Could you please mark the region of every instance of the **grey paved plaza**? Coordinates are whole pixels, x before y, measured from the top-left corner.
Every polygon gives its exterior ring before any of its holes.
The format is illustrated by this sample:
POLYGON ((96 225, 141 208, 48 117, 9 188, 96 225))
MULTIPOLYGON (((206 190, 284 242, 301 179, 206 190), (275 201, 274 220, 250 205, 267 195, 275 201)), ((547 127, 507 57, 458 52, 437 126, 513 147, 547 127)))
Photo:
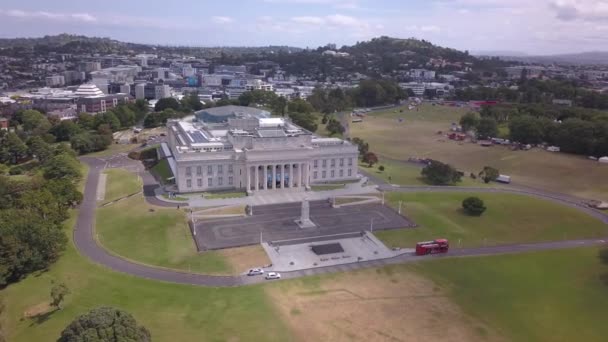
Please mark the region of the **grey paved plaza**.
POLYGON ((379 204, 368 204, 349 206, 338 208, 332 208, 328 201, 311 201, 310 206, 310 218, 318 227, 302 229, 294 222, 301 217, 301 202, 253 207, 253 216, 200 221, 196 223, 196 242, 199 250, 218 249, 248 245, 259 244, 261 239, 266 242, 303 238, 310 238, 370 230, 370 224, 373 218, 373 231, 390 229, 409 228, 416 226, 412 221, 400 215, 390 208, 379 204))

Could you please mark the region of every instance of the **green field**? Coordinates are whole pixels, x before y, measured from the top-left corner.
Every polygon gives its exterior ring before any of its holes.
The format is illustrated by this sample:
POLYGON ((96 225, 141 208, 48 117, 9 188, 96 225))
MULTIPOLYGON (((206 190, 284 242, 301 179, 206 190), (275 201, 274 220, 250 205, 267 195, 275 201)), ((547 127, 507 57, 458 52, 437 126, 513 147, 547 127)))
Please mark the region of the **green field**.
POLYGON ((103 172, 107 174, 106 187, 104 202, 107 203, 142 191, 142 185, 138 176, 124 169, 107 169, 103 172))
POLYGON ((235 192, 204 192, 202 196, 207 199, 219 199, 236 198, 240 198, 245 197, 248 195, 244 192, 239 191, 235 192))
POLYGON ((99 240, 104 247, 117 254, 132 260, 152 265, 210 274, 227 274, 233 271, 227 261, 216 252, 197 253, 187 222, 186 214, 181 210, 152 207, 147 205, 142 195, 138 195, 97 210, 97 217, 96 230, 99 240), (148 210, 154 208, 153 213, 148 210))
POLYGON ((405 229, 375 232, 375 235, 391 247, 413 247, 416 242, 438 238, 449 238, 452 247, 464 247, 547 241, 568 240, 582 238, 592 238, 608 236, 608 225, 578 210, 551 202, 525 196, 512 194, 482 193, 477 194, 457 193, 388 193, 386 198, 395 209, 402 200, 402 213, 416 222, 420 226, 414 229, 405 229), (461 209, 461 201, 471 195, 480 196, 488 209, 481 217, 472 217, 464 214, 461 209))
MULTIPOLYGON (((582 197, 608 200, 608 184, 605 180, 608 167, 587 159, 583 156, 577 156, 560 153, 552 153, 537 149, 526 151, 512 151, 502 146, 484 147, 467 142, 459 143, 448 139, 436 133, 448 131, 452 122, 458 122, 460 117, 468 110, 461 108, 425 105, 418 112, 405 110, 402 114, 393 110, 374 113, 366 117, 363 123, 351 124, 351 137, 361 137, 370 144, 370 149, 380 157, 380 164, 385 164, 383 157, 398 160, 406 160, 410 157, 430 157, 453 165, 467 174, 471 172, 477 173, 485 166, 497 167, 503 174, 511 175, 514 183, 582 197), (404 118, 403 122, 399 122, 398 118, 404 118)), ((404 181, 413 180, 410 171, 405 170, 404 181)), ((394 179, 400 178, 399 171, 390 173, 394 179)))
POLYGON ((432 279, 441 287, 449 290, 450 296, 467 313, 482 320, 505 335, 512 341, 605 341, 608 334, 608 327, 606 320, 608 313, 608 266, 598 258, 598 248, 582 248, 577 249, 550 251, 516 255, 473 258, 457 258, 418 263, 413 269, 432 279))

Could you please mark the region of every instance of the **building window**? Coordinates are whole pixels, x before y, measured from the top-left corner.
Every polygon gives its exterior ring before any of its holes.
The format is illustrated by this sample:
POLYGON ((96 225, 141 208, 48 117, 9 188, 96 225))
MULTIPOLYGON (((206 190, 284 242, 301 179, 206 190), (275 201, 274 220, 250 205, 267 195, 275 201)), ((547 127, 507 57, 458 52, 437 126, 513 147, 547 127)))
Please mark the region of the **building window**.
POLYGON ((318 177, 318 172, 316 171, 314 171, 313 176, 314 179, 317 179, 318 177))
POLYGON ((208 187, 212 187, 213 185, 213 180, 212 178, 208 178, 208 187))
POLYGON ((348 166, 352 166, 353 164, 353 159, 355 158, 349 158, 348 161, 348 166))
POLYGON ((233 185, 233 177, 231 176, 229 177, 228 178, 228 185, 233 185))
POLYGON ((335 178, 335 170, 331 170, 331 178, 335 178))
POLYGON ((324 169, 327 165, 327 161, 328 160, 324 159, 322 161, 322 167, 324 167, 324 169))
POLYGON ((352 175, 352 171, 350 168, 348 171, 348 176, 351 177, 352 175))
POLYGON ((326 171, 322 171, 322 178, 325 179, 326 177, 326 171))
POLYGON ((223 165, 218 165, 218 174, 222 174, 223 172, 223 165))
POLYGON ((210 166, 207 166, 207 173, 208 175, 212 175, 213 174, 213 170, 212 165, 208 165, 210 166))
POLYGON ((233 165, 231 164, 229 165, 228 166, 228 172, 229 174, 233 174, 233 165))
POLYGON ((202 168, 201 166, 197 166, 197 174, 196 172, 197 176, 203 175, 202 174, 202 168))
POLYGON ((188 188, 191 188, 192 186, 192 182, 189 178, 186 182, 188 188))
POLYGON ((198 188, 202 187, 202 179, 197 179, 197 187, 200 187, 198 188))
POLYGON ((340 164, 339 164, 341 167, 344 166, 344 158, 340 158, 340 164))
POLYGON ((119 99, 115 98, 113 100, 113 105, 115 108, 118 104, 118 100, 119 99))
POLYGON ((335 167, 335 159, 331 159, 331 167, 335 167))
POLYGON ((317 168, 318 166, 318 160, 314 160, 314 168, 317 168))
POLYGON ((344 173, 342 169, 340 169, 339 172, 339 177, 343 177, 344 173))
POLYGON ((218 186, 222 186, 223 184, 223 177, 219 177, 218 180, 218 186))
POLYGON ((188 176, 188 177, 192 175, 191 171, 191 167, 186 167, 186 176, 188 176))

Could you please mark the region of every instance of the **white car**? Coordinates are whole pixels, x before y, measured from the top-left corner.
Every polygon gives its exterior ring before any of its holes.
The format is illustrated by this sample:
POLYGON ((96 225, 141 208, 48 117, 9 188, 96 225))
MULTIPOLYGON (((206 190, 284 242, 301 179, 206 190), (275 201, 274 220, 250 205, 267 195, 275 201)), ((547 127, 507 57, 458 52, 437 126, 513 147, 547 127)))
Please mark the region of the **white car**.
POLYGON ((258 268, 253 268, 255 269, 250 269, 247 273, 248 276, 253 276, 260 275, 264 274, 264 271, 262 269, 258 268))
POLYGON ((281 278, 281 275, 278 273, 274 272, 270 272, 268 273, 267 273, 265 278, 268 280, 279 279, 281 278))

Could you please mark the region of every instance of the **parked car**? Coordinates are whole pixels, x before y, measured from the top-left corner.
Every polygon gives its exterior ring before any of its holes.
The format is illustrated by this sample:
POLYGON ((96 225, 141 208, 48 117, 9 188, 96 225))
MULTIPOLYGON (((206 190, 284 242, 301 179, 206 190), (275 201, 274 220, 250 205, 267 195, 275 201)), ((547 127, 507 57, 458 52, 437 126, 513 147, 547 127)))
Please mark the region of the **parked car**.
POLYGON ((247 273, 248 276, 253 276, 260 275, 264 274, 264 271, 262 269, 258 268, 253 268, 255 269, 250 269, 247 273))
POLYGON ((267 273, 265 278, 268 280, 279 279, 281 278, 281 275, 278 273, 274 272, 270 272, 268 273, 267 273))

